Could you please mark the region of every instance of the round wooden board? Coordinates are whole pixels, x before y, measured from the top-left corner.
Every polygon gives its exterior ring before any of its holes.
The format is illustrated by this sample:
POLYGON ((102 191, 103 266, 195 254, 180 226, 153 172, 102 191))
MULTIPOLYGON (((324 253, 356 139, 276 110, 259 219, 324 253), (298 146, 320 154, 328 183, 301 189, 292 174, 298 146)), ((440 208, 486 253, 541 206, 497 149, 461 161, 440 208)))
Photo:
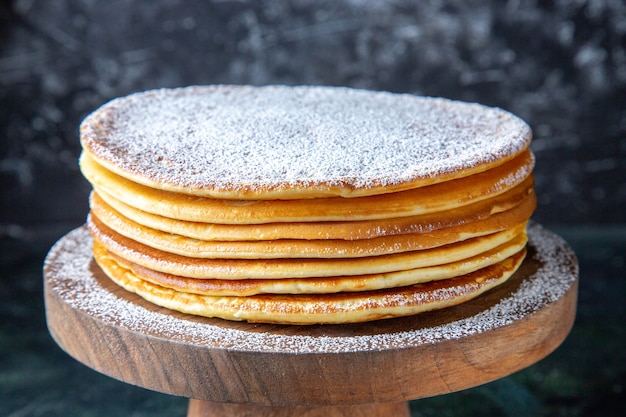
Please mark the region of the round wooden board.
POLYGON ((474 300, 458 306, 415 316, 360 324, 303 326, 255 324, 191 316, 157 307, 113 284, 100 270, 91 258, 91 239, 84 226, 63 237, 51 250, 44 265, 46 315, 50 333, 62 349, 79 361, 102 373, 134 385, 192 399, 189 416, 228 415, 208 412, 204 401, 231 404, 235 407, 263 406, 284 407, 360 407, 365 404, 390 404, 462 390, 503 377, 537 362, 561 344, 572 327, 576 310, 578 267, 575 255, 562 239, 537 224, 529 226, 529 254, 518 272, 504 284, 474 300))

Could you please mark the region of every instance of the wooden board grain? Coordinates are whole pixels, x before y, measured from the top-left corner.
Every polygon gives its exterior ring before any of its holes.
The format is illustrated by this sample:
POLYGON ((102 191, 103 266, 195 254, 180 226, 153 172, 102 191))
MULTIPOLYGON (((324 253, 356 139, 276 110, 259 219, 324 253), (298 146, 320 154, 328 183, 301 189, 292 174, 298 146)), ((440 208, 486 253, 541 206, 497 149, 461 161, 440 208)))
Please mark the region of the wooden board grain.
POLYGON ((75 230, 59 241, 50 252, 44 268, 46 315, 50 332, 60 347, 79 361, 100 372, 125 382, 165 393, 192 398, 189 416, 229 415, 229 411, 208 412, 210 403, 224 403, 220 409, 251 406, 282 407, 309 407, 312 416, 314 407, 326 407, 326 416, 343 415, 341 410, 368 404, 379 404, 406 409, 405 401, 462 390, 500 378, 531 365, 549 354, 565 339, 574 321, 576 307, 578 272, 576 257, 565 242, 539 225, 533 224, 530 229, 529 255, 518 272, 505 284, 470 302, 451 308, 411 317, 348 325, 298 326, 255 324, 197 317, 169 311, 153 305, 113 284, 99 269, 90 256, 91 240, 84 228, 75 230))

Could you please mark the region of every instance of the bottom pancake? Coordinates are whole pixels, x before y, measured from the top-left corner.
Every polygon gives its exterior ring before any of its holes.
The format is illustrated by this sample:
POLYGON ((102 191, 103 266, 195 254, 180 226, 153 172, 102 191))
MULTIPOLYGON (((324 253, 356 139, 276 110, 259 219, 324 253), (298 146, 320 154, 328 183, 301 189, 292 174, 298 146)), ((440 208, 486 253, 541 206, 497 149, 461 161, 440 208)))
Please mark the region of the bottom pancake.
POLYGON ((108 262, 103 265, 105 274, 122 287, 159 306, 189 314, 201 316, 255 322, 287 324, 334 324, 363 322, 381 319, 406 316, 453 306, 467 301, 505 282, 520 266, 526 254, 525 249, 501 262, 458 277, 390 289, 359 292, 345 292, 330 294, 293 295, 271 294, 248 296, 209 296, 176 291, 139 278, 130 270, 115 262, 108 262))

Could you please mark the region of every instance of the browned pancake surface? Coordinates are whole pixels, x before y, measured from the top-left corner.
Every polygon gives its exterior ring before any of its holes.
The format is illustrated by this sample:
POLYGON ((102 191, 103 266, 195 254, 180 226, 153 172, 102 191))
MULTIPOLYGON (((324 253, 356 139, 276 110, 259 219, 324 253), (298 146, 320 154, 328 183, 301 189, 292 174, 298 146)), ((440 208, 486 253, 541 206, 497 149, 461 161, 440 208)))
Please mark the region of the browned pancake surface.
POLYGON ((352 198, 330 198, 283 200, 238 200, 205 198, 150 188, 115 174, 97 163, 87 154, 83 154, 80 161, 81 170, 96 191, 108 194, 140 210, 178 220, 225 224, 257 224, 279 222, 353 221, 397 218, 439 212, 461 207, 499 195, 529 179, 534 165, 534 157, 530 151, 526 151, 510 161, 487 171, 470 176, 425 187, 381 195, 352 198))
POLYGON ((230 225, 176 220, 142 211, 128 205, 101 191, 92 195, 92 204, 97 211, 113 209, 125 217, 141 225, 168 233, 202 240, 233 241, 275 240, 284 239, 313 240, 329 239, 340 240, 357 240, 412 233, 429 233, 441 229, 462 226, 477 233, 484 224, 480 222, 500 213, 516 214, 512 219, 503 220, 502 228, 529 218, 536 206, 536 198, 533 188, 533 178, 529 177, 521 184, 500 195, 456 209, 416 216, 388 219, 357 221, 311 222, 286 222, 251 225, 230 225))
POLYGON ((343 275, 359 275, 373 273, 380 273, 431 266, 453 262, 475 256, 511 240, 525 231, 525 223, 490 235, 482 236, 430 249, 386 255, 357 258, 290 258, 274 259, 194 258, 182 256, 158 250, 139 243, 120 235, 104 225, 88 222, 89 229, 96 240, 111 252, 134 263, 162 272, 194 278, 245 279, 261 278, 271 279, 336 276, 343 275))
POLYGON ((470 300, 504 282, 517 270, 525 255, 525 251, 519 255, 508 258, 504 261, 460 277, 397 288, 363 292, 307 295, 297 295, 271 294, 242 297, 238 296, 209 296, 176 291, 138 278, 130 271, 113 262, 104 265, 106 274, 119 285, 155 304, 185 313, 210 317, 216 317, 232 320, 245 320, 253 322, 292 324, 351 323, 411 315, 452 306, 470 300))
POLYGON ((206 241, 178 235, 143 226, 123 216, 92 194, 89 221, 109 228, 130 239, 159 250, 187 257, 210 258, 266 259, 277 258, 339 258, 376 256, 381 255, 428 249, 493 233, 524 223, 530 216, 535 205, 534 198, 530 198, 508 210, 494 214, 481 220, 464 223, 459 221, 457 226, 437 228, 431 232, 432 225, 423 225, 424 232, 375 237, 370 239, 348 240, 336 239, 301 240, 295 239, 280 239, 241 241, 206 241))
POLYGON ((461 261, 435 266, 378 274, 370 274, 355 276, 344 276, 317 278, 254 279, 230 280, 189 278, 156 271, 128 261, 108 251, 96 241, 94 245, 94 256, 98 264, 106 270, 112 269, 110 264, 115 264, 127 270, 139 279, 177 291, 194 294, 216 296, 248 296, 262 294, 323 294, 343 292, 369 291, 388 288, 392 288, 457 277, 499 263, 512 256, 518 256, 523 253, 527 237, 524 235, 481 254, 461 261))

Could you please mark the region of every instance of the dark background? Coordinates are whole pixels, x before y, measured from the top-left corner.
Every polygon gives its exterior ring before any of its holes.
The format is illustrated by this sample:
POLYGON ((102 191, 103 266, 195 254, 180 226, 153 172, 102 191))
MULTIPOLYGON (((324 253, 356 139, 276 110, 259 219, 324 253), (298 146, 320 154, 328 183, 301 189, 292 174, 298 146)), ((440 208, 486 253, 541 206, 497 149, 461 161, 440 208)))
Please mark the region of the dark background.
POLYGON ((620 0, 538 1, 381 1, 349 0, 327 1, 74 1, 0 0, 0 415, 184 415, 184 400, 128 386, 99 375, 70 359, 56 347, 46 332, 41 292, 41 265, 47 249, 59 237, 85 220, 89 187, 77 169, 79 123, 86 114, 112 98, 145 89, 214 83, 339 85, 453 98, 501 107, 525 119, 533 129, 539 204, 534 219, 564 236, 576 250, 581 264, 581 288, 578 319, 570 337, 556 353, 533 367, 502 380, 456 394, 413 402, 414 415, 551 415, 623 415, 621 400, 626 380, 625 336, 626 160, 626 5, 620 0))

